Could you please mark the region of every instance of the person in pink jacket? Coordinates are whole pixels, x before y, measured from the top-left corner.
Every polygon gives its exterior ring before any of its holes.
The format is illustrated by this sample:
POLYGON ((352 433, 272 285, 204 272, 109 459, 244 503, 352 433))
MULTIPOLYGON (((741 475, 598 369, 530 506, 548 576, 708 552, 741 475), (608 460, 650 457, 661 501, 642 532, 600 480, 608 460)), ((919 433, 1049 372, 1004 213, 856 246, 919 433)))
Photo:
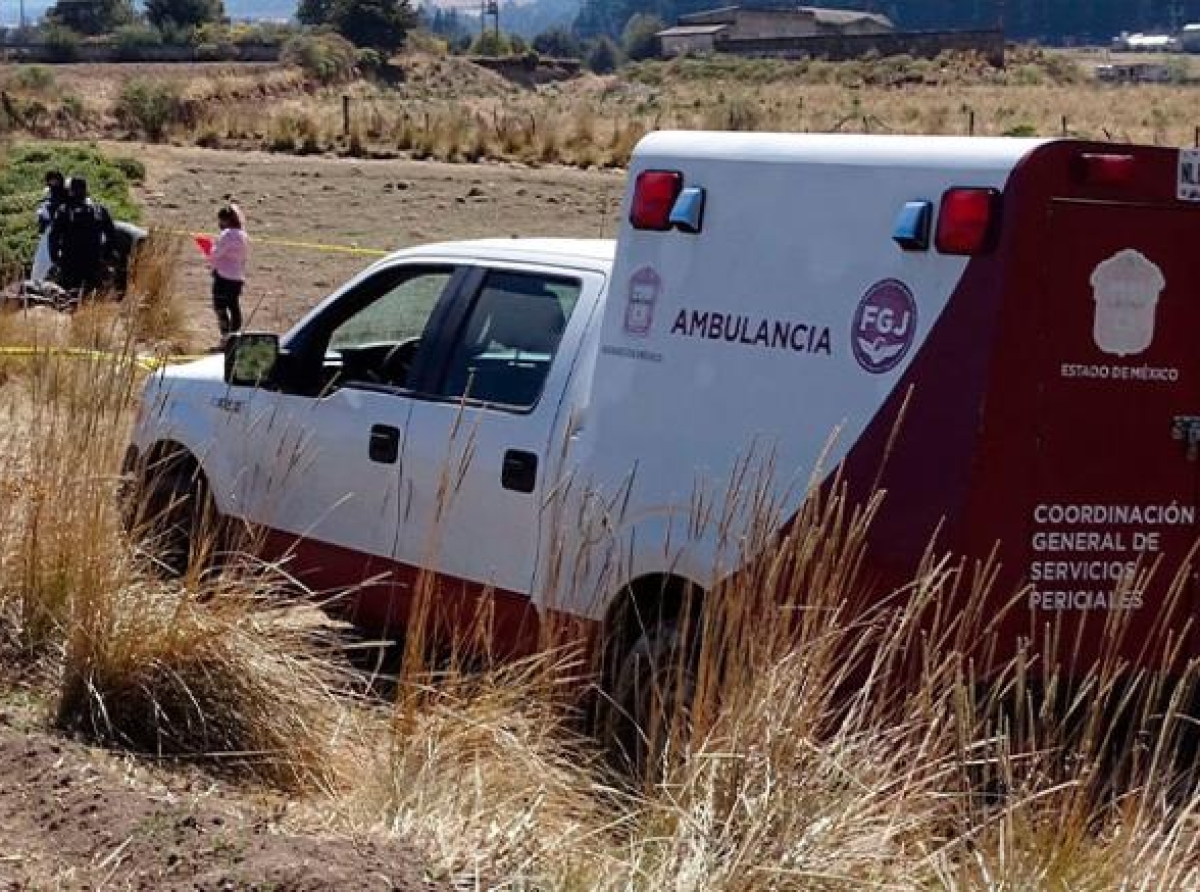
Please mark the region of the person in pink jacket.
POLYGON ((231 202, 218 210, 218 224, 221 231, 208 257, 213 276, 212 301, 222 339, 242 328, 242 318, 240 300, 244 286, 250 251, 249 239, 244 226, 244 218, 238 206, 231 202))

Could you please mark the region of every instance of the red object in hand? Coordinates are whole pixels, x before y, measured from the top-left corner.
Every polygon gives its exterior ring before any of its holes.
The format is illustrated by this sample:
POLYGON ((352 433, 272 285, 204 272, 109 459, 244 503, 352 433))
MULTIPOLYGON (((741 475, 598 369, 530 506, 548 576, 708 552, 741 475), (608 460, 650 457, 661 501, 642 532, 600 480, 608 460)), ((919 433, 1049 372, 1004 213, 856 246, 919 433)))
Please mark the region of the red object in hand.
POLYGON ((207 235, 194 235, 193 238, 195 243, 201 252, 207 257, 211 255, 214 245, 214 241, 212 237, 207 235))

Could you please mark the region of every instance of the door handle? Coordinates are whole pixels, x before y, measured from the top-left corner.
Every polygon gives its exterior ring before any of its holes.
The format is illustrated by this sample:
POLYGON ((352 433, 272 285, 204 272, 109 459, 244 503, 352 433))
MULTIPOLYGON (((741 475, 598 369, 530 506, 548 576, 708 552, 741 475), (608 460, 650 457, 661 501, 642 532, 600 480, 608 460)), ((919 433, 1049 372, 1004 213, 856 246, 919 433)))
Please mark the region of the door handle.
POLYGON ((369 457, 373 462, 385 464, 394 464, 398 461, 400 450, 400 430, 394 426, 378 424, 370 429, 369 457))
POLYGON ((538 456, 533 453, 517 450, 509 450, 504 454, 502 473, 502 485, 505 489, 521 493, 532 493, 536 487, 538 464, 538 456))

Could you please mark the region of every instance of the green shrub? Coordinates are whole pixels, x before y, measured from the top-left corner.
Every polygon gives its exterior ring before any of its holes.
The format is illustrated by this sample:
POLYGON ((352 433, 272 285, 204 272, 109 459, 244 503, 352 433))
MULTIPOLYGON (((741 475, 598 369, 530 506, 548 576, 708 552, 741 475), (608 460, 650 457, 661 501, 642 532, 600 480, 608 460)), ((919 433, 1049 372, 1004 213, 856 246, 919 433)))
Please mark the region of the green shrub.
POLYGON ((234 44, 238 45, 249 44, 256 44, 280 46, 297 33, 294 25, 282 22, 259 22, 251 24, 241 24, 230 27, 230 36, 234 44))
POLYGON ((355 76, 358 59, 358 50, 351 42, 337 34, 325 32, 299 35, 287 41, 281 53, 281 62, 301 68, 310 77, 325 85, 349 81, 355 76))
POLYGON ((19 65, 7 79, 7 86, 11 89, 32 92, 47 92, 55 86, 55 78, 53 72, 43 66, 37 65, 19 65))
POLYGON ((130 130, 144 134, 149 140, 158 141, 162 139, 169 127, 189 122, 189 111, 179 86, 169 82, 144 79, 132 79, 123 86, 114 108, 114 113, 119 123, 130 130))
POLYGON ((67 145, 44 143, 33 146, 18 146, 0 160, 0 282, 23 272, 23 268, 32 258, 37 238, 35 211, 43 193, 44 174, 50 170, 59 170, 67 176, 82 176, 88 180, 90 194, 108 207, 114 218, 135 222, 140 219, 140 210, 131 197, 130 185, 145 175, 143 164, 131 158, 111 158, 93 146, 78 144, 67 145))
POLYGON ((584 65, 591 71, 597 74, 608 74, 616 70, 620 60, 620 52, 612 40, 606 37, 601 37, 594 44, 587 54, 584 65))
POLYGON ((478 56, 491 57, 507 57, 514 51, 510 35, 488 31, 474 40, 470 48, 471 53, 478 56))
POLYGON ((80 97, 73 95, 63 95, 60 107, 63 114, 76 121, 83 122, 85 115, 86 107, 83 101, 80 97))
POLYGON ((144 163, 134 158, 127 156, 121 156, 110 159, 108 163, 114 167, 131 183, 140 184, 145 181, 146 172, 144 163))
POLYGON ((374 48, 362 48, 357 51, 356 62, 358 70, 362 73, 369 76, 375 76, 382 71, 386 63, 384 55, 374 48))
POLYGON ((77 33, 68 28, 57 25, 52 25, 46 28, 44 35, 45 44, 51 61, 57 63, 72 62, 78 58, 81 39, 77 33))
POLYGON ((124 61, 134 61, 144 58, 147 50, 163 45, 163 39, 161 33, 151 27, 136 24, 123 26, 114 32, 112 38, 117 58, 124 61))
POLYGON ((637 61, 655 58, 659 53, 659 42, 656 34, 666 27, 662 20, 652 14, 640 13, 630 18, 622 34, 622 48, 627 58, 637 61))

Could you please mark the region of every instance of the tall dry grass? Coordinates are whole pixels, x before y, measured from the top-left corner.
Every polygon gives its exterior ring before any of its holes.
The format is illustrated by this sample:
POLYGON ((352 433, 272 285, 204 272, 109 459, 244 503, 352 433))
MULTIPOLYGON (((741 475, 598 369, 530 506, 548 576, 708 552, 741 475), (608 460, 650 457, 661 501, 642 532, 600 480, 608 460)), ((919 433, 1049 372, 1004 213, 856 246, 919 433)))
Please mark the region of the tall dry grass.
MULTIPOLYGON (((200 89, 211 97, 190 137, 201 144, 310 154, 324 152, 361 156, 429 158, 453 162, 500 161, 581 166, 625 166, 640 136, 655 129, 697 129, 1053 137, 1065 136, 1167 145, 1191 145, 1199 122, 1192 101, 1193 83, 1112 86, 1095 81, 1086 67, 1104 59, 1022 47, 1011 53, 1007 69, 995 70, 974 56, 949 54, 935 60, 896 57, 839 63, 718 57, 637 63, 604 78, 589 75, 524 91, 461 60, 431 66, 418 57, 407 60, 409 79, 395 86, 361 83, 345 88, 307 93, 286 87, 266 110, 250 91, 200 89), (343 122, 342 96, 352 95, 350 129, 343 122)), ((1183 57, 1171 61, 1182 77, 1191 71, 1183 57)), ((268 78, 262 90, 277 90, 268 78)))
POLYGON ((179 296, 176 282, 186 244, 185 236, 154 228, 137 250, 130 268, 128 289, 125 304, 130 334, 133 340, 144 348, 149 346, 160 351, 186 352, 192 348, 193 333, 189 331, 183 304, 179 296))
MULTIPOLYGON (((550 650, 515 669, 466 669, 410 660, 401 669, 392 717, 376 755, 335 799, 339 815, 358 831, 399 832, 418 841, 437 869, 459 882, 487 888, 615 889, 1086 888, 1188 888, 1200 880, 1191 720, 1194 673, 1190 666, 1175 677, 1134 679, 1114 656, 1083 679, 1045 673, 1024 656, 995 667, 985 680, 969 662, 996 619, 989 593, 994 573, 930 556, 909 587, 886 603, 864 603, 858 570, 875 505, 853 508, 838 494, 809 500, 799 522, 781 542, 773 535, 780 507, 767 497, 752 499, 762 519, 744 547, 762 558, 714 592, 695 613, 698 656, 683 648, 663 676, 689 679, 665 689, 690 692, 687 701, 662 697, 644 735, 648 754, 635 773, 613 769, 594 738, 579 736, 576 710, 561 688, 579 675, 578 661, 550 650)), ((1119 620, 1092 631, 1120 641, 1119 620)))
MULTIPOLYGON (((136 388, 147 372, 131 340, 118 351, 107 341, 104 354, 58 354, 52 345, 27 360, 0 393, 10 420, 0 440, 6 459, 0 478, 0 620, 5 631, 7 660, 40 670, 48 681, 54 723, 95 740, 155 755, 199 758, 292 788, 332 788, 340 768, 339 740, 353 731, 352 714, 332 690, 349 699, 351 683, 323 627, 268 596, 279 588, 264 570, 197 587, 163 581, 124 531, 119 496, 121 460, 130 427, 136 388)), ((95 310, 75 315, 67 328, 117 317, 95 310)))
MULTIPOLYGON (((811 499, 786 537, 775 536, 784 506, 765 490, 732 493, 726 509, 705 504, 691 524, 727 526, 737 512, 756 517, 746 538, 731 537, 727 565, 757 558, 689 613, 676 661, 657 676, 670 680, 639 740, 645 751, 637 772, 614 766, 596 739, 582 733, 577 690, 586 670, 577 651, 550 649, 517 666, 492 665, 476 646, 440 650, 411 639, 387 699, 360 696, 367 681, 342 662, 335 628, 280 600, 289 584, 269 568, 171 584, 156 577, 122 528, 117 496, 120 459, 142 369, 130 306, 116 310, 95 306, 66 319, 41 312, 4 318, 4 339, 41 345, 103 346, 110 356, 64 357, 49 349, 4 367, 0 414, 0 615, 5 661, 40 666, 56 724, 110 745, 196 759, 288 789, 307 803, 309 822, 323 832, 400 835, 415 841, 437 875, 476 888, 748 890, 884 888, 1194 888, 1200 881, 1200 848, 1190 746, 1194 670, 1136 684, 1115 657, 1072 685, 1045 673, 1032 656, 994 667, 985 680, 968 658, 992 629, 990 567, 971 567, 931 554, 907 588, 882 602, 865 602, 859 567, 876 505, 853 506, 839 490, 811 499)), ((1092 632, 1116 643, 1124 632, 1117 619, 1092 632)), ((1161 635, 1157 646, 1169 651, 1180 644, 1161 635)), ((1186 607, 1184 574, 1174 595, 1186 607)))
POLYGON ((55 723, 97 740, 150 753, 217 759, 289 787, 322 787, 338 769, 338 736, 348 733, 348 711, 329 691, 350 689, 329 655, 332 646, 321 630, 264 597, 277 588, 264 571, 202 586, 163 582, 125 531, 119 497, 122 461, 140 384, 147 374, 146 352, 187 341, 173 286, 179 247, 175 241, 152 238, 135 265, 125 302, 94 301, 68 315, 41 308, 1 316, 0 345, 29 348, 30 353, 8 360, 0 400, 7 423, 0 427, 0 492, 0 628, 4 629, 0 680, 13 661, 40 670, 47 680, 55 723))

